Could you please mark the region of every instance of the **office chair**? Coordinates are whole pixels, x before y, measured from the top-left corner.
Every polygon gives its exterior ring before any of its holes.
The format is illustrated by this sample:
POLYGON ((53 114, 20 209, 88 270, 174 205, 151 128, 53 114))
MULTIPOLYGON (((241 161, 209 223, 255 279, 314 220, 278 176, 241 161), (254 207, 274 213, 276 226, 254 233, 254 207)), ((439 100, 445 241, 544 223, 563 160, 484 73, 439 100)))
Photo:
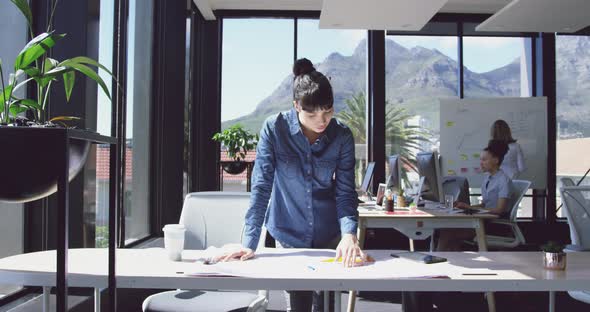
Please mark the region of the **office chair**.
POLYGON ((511 195, 509 203, 510 209, 510 216, 509 220, 503 219, 490 220, 490 223, 498 224, 510 227, 513 236, 508 236, 486 235, 488 247, 497 248, 514 248, 521 244, 525 244, 525 238, 517 224, 517 217, 518 207, 524 195, 530 186, 532 182, 524 180, 512 180, 513 187, 513 191, 511 195))
MULTIPOLYGON (((219 247, 228 243, 236 243, 241 241, 246 211, 249 207, 250 193, 244 192, 199 192, 187 194, 185 199, 180 219, 180 223, 186 227, 185 238, 185 249, 205 249, 211 246, 219 247)), ((143 312, 177 312, 224 311, 239 311, 258 312, 265 311, 268 304, 267 291, 261 291, 257 294, 240 291, 196 290, 173 290, 152 295, 143 300, 143 312)), ((261 247, 265 237, 261 234, 261 247)))
MULTIPOLYGON (((571 240, 572 245, 567 245, 565 251, 569 252, 590 251, 590 186, 565 186, 560 188, 561 199, 563 204, 564 212, 569 224, 571 240)), ((575 299, 586 303, 590 303, 590 291, 568 291, 568 294, 575 299)), ((567 185, 567 180, 565 184, 562 178, 562 184, 567 185)))

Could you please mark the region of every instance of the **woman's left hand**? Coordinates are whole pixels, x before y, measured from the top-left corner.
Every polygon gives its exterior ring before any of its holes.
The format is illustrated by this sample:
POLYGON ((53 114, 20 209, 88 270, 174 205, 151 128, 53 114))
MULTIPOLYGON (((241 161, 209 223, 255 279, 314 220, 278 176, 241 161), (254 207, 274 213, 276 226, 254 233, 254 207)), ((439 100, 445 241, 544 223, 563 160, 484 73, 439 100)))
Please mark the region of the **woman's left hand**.
POLYGON ((341 239, 336 249, 336 255, 335 259, 342 257, 342 262, 345 267, 351 267, 357 265, 362 265, 366 260, 366 256, 359 246, 358 241, 356 235, 352 234, 343 234, 341 239), (356 263, 357 256, 360 257, 361 261, 360 263, 356 263))

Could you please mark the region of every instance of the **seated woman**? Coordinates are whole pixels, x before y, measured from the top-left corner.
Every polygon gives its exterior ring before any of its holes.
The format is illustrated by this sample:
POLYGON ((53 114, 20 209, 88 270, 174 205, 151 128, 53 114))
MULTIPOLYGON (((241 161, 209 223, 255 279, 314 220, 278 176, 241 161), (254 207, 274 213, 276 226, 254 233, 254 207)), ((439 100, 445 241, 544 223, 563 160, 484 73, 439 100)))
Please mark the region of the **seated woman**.
MULTIPOLYGON (((495 140, 491 140, 481 154, 480 159, 480 166, 482 171, 486 173, 481 187, 482 203, 475 205, 470 205, 460 202, 455 202, 455 207, 463 209, 486 209, 489 213, 498 215, 502 218, 508 218, 510 213, 509 208, 509 199, 511 195, 512 185, 512 181, 500 168, 504 157, 508 150, 508 145, 504 142, 495 140)), ((437 251, 460 251, 462 242, 467 239, 474 238, 474 231, 470 229, 445 229, 440 231, 437 251)))

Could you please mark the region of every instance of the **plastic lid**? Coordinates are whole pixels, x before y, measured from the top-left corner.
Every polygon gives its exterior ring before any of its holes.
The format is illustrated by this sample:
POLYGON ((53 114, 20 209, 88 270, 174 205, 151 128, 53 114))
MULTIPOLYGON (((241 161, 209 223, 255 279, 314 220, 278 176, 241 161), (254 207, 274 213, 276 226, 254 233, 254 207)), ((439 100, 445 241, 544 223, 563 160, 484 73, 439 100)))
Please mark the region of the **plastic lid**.
POLYGON ((184 231, 185 229, 184 225, 180 224, 168 224, 164 226, 162 230, 165 231, 184 231))

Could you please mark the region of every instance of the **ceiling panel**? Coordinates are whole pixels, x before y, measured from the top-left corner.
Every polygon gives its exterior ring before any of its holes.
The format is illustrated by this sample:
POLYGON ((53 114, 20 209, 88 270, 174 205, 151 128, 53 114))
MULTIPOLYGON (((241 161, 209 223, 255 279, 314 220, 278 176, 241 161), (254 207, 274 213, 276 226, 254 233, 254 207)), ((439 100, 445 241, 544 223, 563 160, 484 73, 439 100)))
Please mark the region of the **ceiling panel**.
POLYGON ((320 18, 320 28, 351 29, 392 30, 420 30, 441 8, 448 0, 425 0, 417 1, 413 0, 401 1, 379 0, 366 0, 362 1, 354 0, 324 0, 320 18))
POLYGON ((529 32, 574 32, 590 25, 590 0, 515 0, 476 27, 476 31, 529 32))

